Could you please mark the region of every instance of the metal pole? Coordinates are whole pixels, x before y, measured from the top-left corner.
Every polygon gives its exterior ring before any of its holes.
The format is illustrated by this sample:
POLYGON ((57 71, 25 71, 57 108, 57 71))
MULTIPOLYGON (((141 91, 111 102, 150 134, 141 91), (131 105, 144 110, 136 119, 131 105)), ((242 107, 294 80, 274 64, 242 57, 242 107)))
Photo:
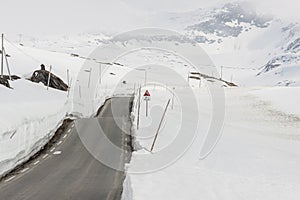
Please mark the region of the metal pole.
POLYGON ((1 78, 3 78, 3 67, 4 59, 3 61, 4 57, 3 58, 4 54, 4 51, 3 53, 4 49, 4 35, 3 32, 1 36, 2 38, 2 52, 1 56, 2 54, 1 59, 1 78))
POLYGON ((141 91, 141 85, 139 89, 138 103, 138 112, 137 125, 137 131, 139 128, 140 114, 140 105, 141 91))
POLYGON ((148 117, 148 99, 146 99, 146 117, 148 117))
POLYGON ((51 74, 52 66, 50 64, 50 69, 48 77, 47 87, 47 91, 48 90, 50 82, 51 74))
POLYGON ((12 81, 11 74, 8 61, 6 54, 6 52, 4 48, 3 47, 3 52, 5 57, 7 68, 10 81, 11 79, 12 81))
POLYGON ((162 124, 162 120, 163 121, 168 107, 170 102, 170 100, 169 98, 167 105, 166 106, 163 114, 158 128, 154 139, 153 143, 151 147, 151 153, 153 149, 156 141, 157 139, 158 134, 160 130, 162 124))

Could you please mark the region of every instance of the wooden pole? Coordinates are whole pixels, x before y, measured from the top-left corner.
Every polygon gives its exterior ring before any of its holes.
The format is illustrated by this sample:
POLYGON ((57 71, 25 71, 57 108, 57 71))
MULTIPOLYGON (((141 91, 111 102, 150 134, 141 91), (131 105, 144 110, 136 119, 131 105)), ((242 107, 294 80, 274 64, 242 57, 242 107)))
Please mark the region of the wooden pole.
POLYGON ((9 79, 12 80, 11 75, 11 74, 8 61, 6 54, 5 48, 3 48, 3 52, 5 57, 7 69, 8 71, 9 79))
POLYGON ((161 127, 163 121, 168 107, 171 99, 169 99, 166 106, 160 122, 155 136, 153 143, 151 147, 151 153, 153 149, 156 141, 157 139, 157 137, 161 127))
POLYGON ((3 70, 4 56, 3 58, 4 54, 4 51, 3 53, 4 49, 4 35, 3 32, 1 36, 2 40, 2 46, 1 50, 2 48, 1 61, 1 78, 3 78, 3 70))
POLYGON ((50 82, 51 74, 52 66, 50 64, 50 69, 48 77, 47 87, 47 91, 48 90, 50 82))

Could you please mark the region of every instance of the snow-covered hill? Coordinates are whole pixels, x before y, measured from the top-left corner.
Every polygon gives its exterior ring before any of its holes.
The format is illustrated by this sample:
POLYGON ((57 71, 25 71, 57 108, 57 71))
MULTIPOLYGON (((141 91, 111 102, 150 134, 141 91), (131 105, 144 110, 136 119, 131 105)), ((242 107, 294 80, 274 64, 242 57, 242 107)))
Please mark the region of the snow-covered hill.
POLYGON ((175 28, 183 32, 190 38, 199 43, 206 50, 220 70, 222 65, 224 76, 228 79, 232 78, 240 85, 265 85, 269 86, 280 85, 300 85, 299 81, 296 77, 300 75, 299 59, 300 39, 300 27, 298 23, 293 23, 278 19, 266 13, 258 13, 252 5, 246 2, 234 2, 221 5, 208 9, 198 9, 189 12, 160 14, 159 17, 165 17, 164 25, 169 28, 175 28), (280 70, 283 76, 278 76, 278 69, 273 67, 273 63, 280 64, 280 70), (291 69, 293 65, 293 76, 289 76, 291 69))
MULTIPOLYGON (((232 80, 239 85, 272 86, 280 85, 299 86, 300 82, 297 78, 300 74, 299 60, 300 42, 300 25, 296 22, 292 22, 279 19, 266 13, 257 12, 255 8, 249 3, 245 2, 233 2, 206 8, 197 8, 193 11, 176 13, 163 12, 152 15, 149 19, 145 19, 145 26, 153 26, 166 28, 176 30, 184 33, 187 37, 195 42, 199 43, 212 59, 219 70, 223 72, 223 77, 227 80, 232 80)), ((23 36, 19 42, 27 46, 45 49, 53 51, 77 54, 84 56, 88 56, 90 52, 113 36, 107 33, 89 34, 47 36, 36 38, 23 36)))

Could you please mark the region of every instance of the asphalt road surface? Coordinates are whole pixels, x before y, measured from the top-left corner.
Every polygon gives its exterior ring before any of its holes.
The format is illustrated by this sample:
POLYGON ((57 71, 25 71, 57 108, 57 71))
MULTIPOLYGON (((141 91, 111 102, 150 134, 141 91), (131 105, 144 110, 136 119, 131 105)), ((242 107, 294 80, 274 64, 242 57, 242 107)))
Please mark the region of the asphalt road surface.
MULTIPOLYGON (((123 181, 125 177, 124 173, 106 166, 94 158, 83 145, 79 137, 73 121, 54 146, 41 155, 15 175, 7 178, 0 183, 0 200, 62 200, 66 199, 83 200, 112 200, 121 198, 123 181)), ((123 131, 130 131, 131 126, 130 117, 130 111, 132 100, 130 97, 116 97, 107 101, 103 107, 97 119, 88 119, 79 121, 81 129, 85 134, 89 134, 93 131, 96 131, 90 123, 94 123, 97 120, 107 135, 111 142, 124 150, 122 154, 115 156, 118 160, 119 164, 124 167, 124 163, 129 161, 131 155, 130 144, 128 147, 128 139, 130 136, 123 131), (118 119, 118 123, 113 119, 114 118, 118 119), (119 123, 123 123, 121 129, 119 123), (111 116, 114 112, 114 117, 111 116)), ((99 153, 110 157, 110 152, 103 147, 99 141, 99 153)))

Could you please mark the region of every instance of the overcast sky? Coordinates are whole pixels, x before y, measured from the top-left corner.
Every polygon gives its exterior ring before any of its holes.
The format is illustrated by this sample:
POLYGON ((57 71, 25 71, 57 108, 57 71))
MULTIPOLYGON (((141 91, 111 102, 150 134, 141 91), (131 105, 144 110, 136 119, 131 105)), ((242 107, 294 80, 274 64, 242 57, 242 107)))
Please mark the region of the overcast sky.
MULTIPOLYGON (((192 10, 197 8, 211 6, 217 3, 227 2, 227 0, 84 0, 51 0, 47 1, 41 0, 28 0, 24 1, 18 0, 7 0, 1 1, 0 14, 1 19, 0 31, 9 34, 16 34, 21 33, 29 35, 45 34, 76 33, 91 31, 99 31, 108 30, 121 31, 148 25, 143 23, 145 18, 158 12, 182 12, 192 10)), ((288 18, 296 21, 300 20, 299 8, 300 4, 300 0, 250 0, 257 8, 260 12, 267 13, 271 13, 280 18, 288 18)))

